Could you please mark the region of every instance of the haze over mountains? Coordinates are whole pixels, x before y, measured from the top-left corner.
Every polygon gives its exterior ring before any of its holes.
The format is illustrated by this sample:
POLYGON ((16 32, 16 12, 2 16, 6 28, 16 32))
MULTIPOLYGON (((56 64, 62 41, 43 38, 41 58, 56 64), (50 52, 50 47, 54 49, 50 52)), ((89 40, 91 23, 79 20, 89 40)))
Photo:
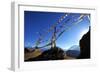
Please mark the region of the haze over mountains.
POLYGON ((73 45, 73 46, 69 48, 70 49, 66 51, 66 54, 69 56, 76 58, 79 56, 80 52, 80 47, 77 45, 73 45))

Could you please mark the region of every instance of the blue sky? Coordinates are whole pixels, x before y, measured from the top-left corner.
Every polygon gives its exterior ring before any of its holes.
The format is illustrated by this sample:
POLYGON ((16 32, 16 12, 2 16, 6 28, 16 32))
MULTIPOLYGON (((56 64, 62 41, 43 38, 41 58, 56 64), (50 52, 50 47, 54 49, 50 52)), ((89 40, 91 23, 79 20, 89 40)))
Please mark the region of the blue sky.
MULTIPOLYGON (((58 21, 62 16, 66 14, 66 13, 50 12, 40 12, 28 11, 24 11, 24 47, 35 47, 35 44, 40 35, 37 33, 43 34, 41 35, 45 34, 46 31, 53 25, 58 22, 58 21)), ((56 42, 56 45, 61 48, 66 50, 67 49, 74 45, 79 45, 79 40, 81 39, 82 35, 83 35, 88 31, 90 24, 89 20, 87 16, 83 18, 83 20, 76 25, 74 25, 72 23, 74 21, 82 14, 80 13, 70 13, 70 15, 66 16, 66 17, 62 22, 57 25, 57 29, 60 29, 60 25, 65 24, 65 26, 62 30, 66 28, 66 27, 70 27, 72 28, 69 30, 65 30, 67 31, 63 33, 62 36, 59 37, 56 42), (70 19, 70 21, 66 22, 65 21, 67 20, 70 19), (71 27, 71 26, 73 25, 73 27, 71 27)), ((53 31, 50 32, 42 39, 45 40, 51 39, 51 36, 53 31)), ((48 42, 44 42, 43 44, 42 42, 39 46, 45 45, 48 42)), ((57 35, 60 33, 59 31, 57 35)))

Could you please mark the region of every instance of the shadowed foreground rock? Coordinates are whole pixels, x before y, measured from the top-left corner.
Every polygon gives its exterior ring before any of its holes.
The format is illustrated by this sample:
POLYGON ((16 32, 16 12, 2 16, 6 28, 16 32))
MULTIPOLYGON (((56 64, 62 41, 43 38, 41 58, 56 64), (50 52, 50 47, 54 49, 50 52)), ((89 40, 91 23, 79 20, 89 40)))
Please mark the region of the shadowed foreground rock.
POLYGON ((24 61, 36 61, 49 60, 59 60, 64 59, 64 54, 63 56, 64 51, 61 49, 57 47, 53 48, 52 48, 48 50, 43 52, 42 54, 35 58, 31 58, 27 60, 24 61))
POLYGON ((78 58, 79 59, 86 59, 90 58, 90 28, 89 30, 82 38, 79 43, 80 43, 80 52, 81 52, 78 58))

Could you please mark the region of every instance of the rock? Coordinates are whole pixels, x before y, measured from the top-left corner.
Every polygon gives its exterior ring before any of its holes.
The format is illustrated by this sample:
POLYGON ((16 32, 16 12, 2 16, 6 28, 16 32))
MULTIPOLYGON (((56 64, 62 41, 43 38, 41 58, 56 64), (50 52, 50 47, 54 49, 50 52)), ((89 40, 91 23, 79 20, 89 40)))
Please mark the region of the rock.
POLYGON ((89 31, 84 35, 83 36, 79 43, 80 47, 80 53, 79 57, 76 58, 81 59, 86 59, 90 58, 90 28, 89 31))
POLYGON ((51 48, 43 52, 42 54, 35 58, 31 58, 27 60, 24 61, 38 61, 51 60, 59 60, 64 59, 64 52, 61 48, 55 47, 56 48, 51 48))

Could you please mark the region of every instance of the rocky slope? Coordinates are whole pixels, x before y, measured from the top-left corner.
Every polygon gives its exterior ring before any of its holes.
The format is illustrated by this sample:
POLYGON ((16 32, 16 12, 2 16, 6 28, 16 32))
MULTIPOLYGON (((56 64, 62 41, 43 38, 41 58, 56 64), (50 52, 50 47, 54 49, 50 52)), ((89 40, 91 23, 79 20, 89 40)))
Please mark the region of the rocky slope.
POLYGON ((80 47, 80 52, 81 52, 78 58, 81 59, 85 59, 90 58, 90 28, 89 30, 82 38, 79 43, 80 47))

